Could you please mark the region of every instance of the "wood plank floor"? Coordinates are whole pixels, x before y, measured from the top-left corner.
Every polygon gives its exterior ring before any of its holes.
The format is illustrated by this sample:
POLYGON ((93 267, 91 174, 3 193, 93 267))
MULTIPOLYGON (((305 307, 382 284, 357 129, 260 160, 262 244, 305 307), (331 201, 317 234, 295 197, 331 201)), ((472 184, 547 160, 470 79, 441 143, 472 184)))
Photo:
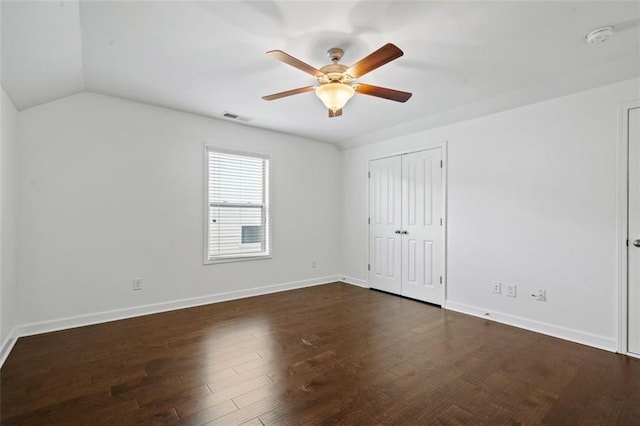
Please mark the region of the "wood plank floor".
POLYGON ((640 360, 629 358, 370 290, 337 283, 29 337, 20 338, 1 371, 1 425, 90 425, 152 424, 215 425, 392 424, 411 425, 434 424, 476 424, 625 425, 640 424, 640 360))

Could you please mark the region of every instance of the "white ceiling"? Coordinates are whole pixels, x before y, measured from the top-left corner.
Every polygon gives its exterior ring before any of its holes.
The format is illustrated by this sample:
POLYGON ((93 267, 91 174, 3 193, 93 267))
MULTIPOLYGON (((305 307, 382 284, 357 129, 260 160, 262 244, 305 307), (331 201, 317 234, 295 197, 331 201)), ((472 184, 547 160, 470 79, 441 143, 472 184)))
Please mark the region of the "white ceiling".
POLYGON ((331 142, 346 148, 583 90, 640 75, 640 2, 588 1, 539 2, 320 1, 136 2, 2 2, 2 86, 20 110, 83 91, 91 91, 218 118, 226 111, 253 118, 250 125, 331 142), (318 68, 329 62, 325 52, 334 45, 346 50, 342 63, 350 65, 389 41, 403 49, 406 55, 360 78, 362 82, 413 92, 413 97, 404 104, 357 94, 345 108, 343 117, 329 119, 325 108, 312 92, 268 102, 260 96, 316 83, 313 77, 264 55, 267 50, 280 49, 318 68), (586 45, 583 35, 602 25, 616 26, 614 38, 600 45, 586 45))

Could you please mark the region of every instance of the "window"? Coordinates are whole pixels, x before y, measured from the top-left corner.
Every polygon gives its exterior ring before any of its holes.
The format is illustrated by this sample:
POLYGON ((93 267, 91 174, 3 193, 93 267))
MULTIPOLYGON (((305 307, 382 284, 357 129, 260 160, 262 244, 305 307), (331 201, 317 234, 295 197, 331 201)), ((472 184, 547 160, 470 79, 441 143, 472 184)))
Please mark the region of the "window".
POLYGON ((207 146, 206 153, 206 234, 205 263, 212 263, 237 260, 247 260, 268 257, 270 253, 269 212, 269 159, 263 156, 225 151, 207 146))

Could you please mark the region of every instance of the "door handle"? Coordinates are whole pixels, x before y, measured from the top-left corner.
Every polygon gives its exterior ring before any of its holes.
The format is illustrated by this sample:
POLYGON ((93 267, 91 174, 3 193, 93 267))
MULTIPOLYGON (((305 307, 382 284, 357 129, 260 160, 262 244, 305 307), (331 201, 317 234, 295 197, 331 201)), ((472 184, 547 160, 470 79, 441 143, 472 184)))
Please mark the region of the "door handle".
POLYGON ((401 234, 406 235, 408 234, 408 231, 405 230, 401 232, 401 234))
POLYGON ((636 247, 640 247, 640 239, 636 239, 633 243, 634 246, 636 247))
POLYGON ((397 230, 393 232, 396 234, 401 234, 401 230, 397 230))

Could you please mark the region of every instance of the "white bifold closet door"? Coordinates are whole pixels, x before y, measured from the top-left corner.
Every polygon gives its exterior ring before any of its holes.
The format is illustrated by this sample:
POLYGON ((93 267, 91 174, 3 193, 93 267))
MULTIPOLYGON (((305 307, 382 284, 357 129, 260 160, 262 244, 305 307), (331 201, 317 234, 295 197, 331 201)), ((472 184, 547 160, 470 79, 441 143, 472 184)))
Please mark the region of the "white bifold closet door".
POLYGON ((444 300, 443 272, 444 268, 443 183, 441 160, 442 156, 441 147, 428 150, 371 161, 370 166, 370 265, 369 284, 373 288, 441 305, 444 300))
POLYGON ((369 182, 370 192, 370 245, 369 284, 373 288, 397 294, 401 294, 401 235, 399 231, 401 227, 401 156, 397 156, 370 162, 369 182))

